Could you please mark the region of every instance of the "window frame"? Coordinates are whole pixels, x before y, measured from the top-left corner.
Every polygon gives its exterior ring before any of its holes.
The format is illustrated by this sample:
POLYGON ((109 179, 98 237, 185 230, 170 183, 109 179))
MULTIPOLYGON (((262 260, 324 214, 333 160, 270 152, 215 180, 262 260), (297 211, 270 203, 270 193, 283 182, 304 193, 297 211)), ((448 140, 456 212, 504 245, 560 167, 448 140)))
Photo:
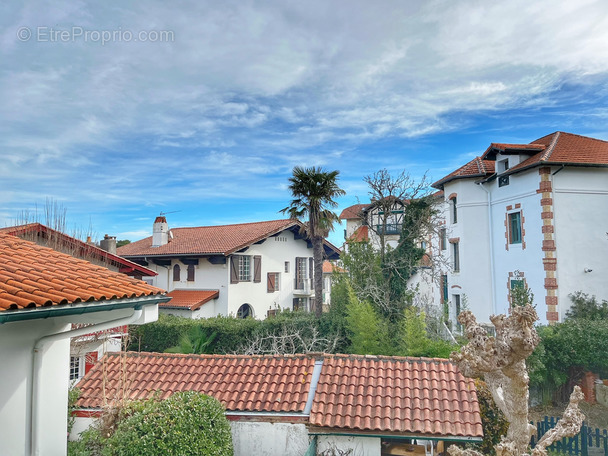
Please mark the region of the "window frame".
POLYGON ((272 293, 280 291, 280 272, 268 272, 267 275, 267 291, 268 293, 272 293), (275 281, 271 282, 271 277, 274 276, 274 280, 275 281), (272 283, 272 288, 271 286, 272 283))
POLYGON ((249 282, 252 280, 251 261, 251 255, 235 255, 238 259, 237 270, 237 276, 238 282, 249 282))
POLYGON ((450 200, 452 205, 451 210, 452 220, 452 224, 457 224, 458 222, 458 217, 457 200, 457 196, 453 196, 450 200))
POLYGON ((445 228, 441 228, 440 231, 440 250, 444 251, 447 250, 448 239, 447 236, 447 229, 445 228))
POLYGON ((509 245, 521 245, 523 242, 522 229, 523 231, 522 220, 522 216, 521 211, 515 211, 507 214, 508 225, 509 245))
POLYGON ((195 280, 195 265, 193 264, 189 264, 187 267, 187 281, 190 282, 194 282, 195 280))
POLYGON ((181 268, 179 264, 177 263, 175 263, 173 267, 173 282, 177 282, 181 281, 181 268))
POLYGON ((69 381, 77 380, 81 377, 80 373, 82 370, 82 356, 70 356, 69 373, 69 381))
POLYGON ((460 271, 460 259, 459 242, 453 242, 452 245, 452 258, 453 272, 455 273, 459 273, 460 271))

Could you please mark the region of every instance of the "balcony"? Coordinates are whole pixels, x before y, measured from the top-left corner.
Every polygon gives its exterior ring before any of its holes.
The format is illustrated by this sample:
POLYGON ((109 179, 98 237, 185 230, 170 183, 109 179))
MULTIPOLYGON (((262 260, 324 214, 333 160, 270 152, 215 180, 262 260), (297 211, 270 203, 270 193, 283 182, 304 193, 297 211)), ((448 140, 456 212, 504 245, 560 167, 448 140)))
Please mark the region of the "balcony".
POLYGON ((309 297, 314 295, 314 288, 311 279, 306 279, 298 283, 298 281, 294 279, 294 283, 293 296, 304 296, 309 297))

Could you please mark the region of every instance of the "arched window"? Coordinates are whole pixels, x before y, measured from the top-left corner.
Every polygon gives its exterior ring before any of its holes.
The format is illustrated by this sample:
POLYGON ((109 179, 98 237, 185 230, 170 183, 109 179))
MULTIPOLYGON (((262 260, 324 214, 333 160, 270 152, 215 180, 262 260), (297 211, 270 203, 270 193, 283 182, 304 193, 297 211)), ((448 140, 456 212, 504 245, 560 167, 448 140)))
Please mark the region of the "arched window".
POLYGON ((173 281, 180 281, 180 268, 179 264, 175 264, 173 268, 173 281))
POLYGON ((250 317, 253 318, 253 311, 252 307, 248 304, 244 304, 239 307, 237 314, 237 318, 245 319, 250 317))

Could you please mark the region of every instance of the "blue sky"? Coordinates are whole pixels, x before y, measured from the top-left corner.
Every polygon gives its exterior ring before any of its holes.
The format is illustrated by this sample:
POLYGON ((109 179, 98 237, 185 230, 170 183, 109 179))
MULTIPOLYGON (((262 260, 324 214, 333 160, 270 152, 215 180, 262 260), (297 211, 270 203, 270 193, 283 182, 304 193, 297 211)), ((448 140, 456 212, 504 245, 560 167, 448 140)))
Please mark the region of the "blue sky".
MULTIPOLYGON (((274 220, 291 199, 286 184, 294 165, 315 166, 340 170, 340 184, 346 191, 338 210, 368 198, 363 178, 382 168, 438 179, 485 150, 490 142, 527 142, 558 130, 608 139, 608 2, 513 1, 497 2, 465 1, 207 1, 91 2, 2 2, 0 13, 0 225, 12 225, 23 210, 32 211, 50 197, 66 209, 69 229, 87 230, 90 225, 98 238, 106 233, 134 240, 150 235, 153 218, 164 211, 172 227, 274 220)), ((329 239, 340 245, 343 233, 339 227, 329 239)))

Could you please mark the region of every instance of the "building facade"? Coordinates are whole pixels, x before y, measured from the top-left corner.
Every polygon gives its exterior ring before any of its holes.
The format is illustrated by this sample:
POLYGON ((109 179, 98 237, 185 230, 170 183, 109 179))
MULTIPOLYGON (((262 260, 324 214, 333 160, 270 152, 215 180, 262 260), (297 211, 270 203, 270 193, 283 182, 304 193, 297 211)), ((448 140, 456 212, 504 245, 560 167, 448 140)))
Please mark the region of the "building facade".
POLYGON ((608 295, 605 278, 608 267, 608 142, 563 132, 556 132, 526 144, 492 143, 485 153, 432 185, 444 191, 446 240, 442 248, 451 266, 442 286, 442 295, 450 304, 452 317, 465 308, 472 310, 479 320, 488 322, 491 314, 508 313, 516 287, 527 289, 534 294, 534 303, 543 322, 563 321, 571 302, 569 295, 579 290, 605 299, 608 295))
MULTIPOLYGON (((166 288, 174 299, 161 307, 161 312, 194 318, 205 318, 220 315, 263 319, 280 309, 297 310, 309 310, 314 297, 312 244, 307 240, 303 224, 294 220, 280 220, 232 225, 169 229, 166 218, 161 216, 156 219, 153 228, 153 236, 118 248, 118 254, 154 270, 158 275, 151 279, 151 284, 166 288)), ((338 259, 339 250, 326 241, 323 248, 327 259, 338 259)))

